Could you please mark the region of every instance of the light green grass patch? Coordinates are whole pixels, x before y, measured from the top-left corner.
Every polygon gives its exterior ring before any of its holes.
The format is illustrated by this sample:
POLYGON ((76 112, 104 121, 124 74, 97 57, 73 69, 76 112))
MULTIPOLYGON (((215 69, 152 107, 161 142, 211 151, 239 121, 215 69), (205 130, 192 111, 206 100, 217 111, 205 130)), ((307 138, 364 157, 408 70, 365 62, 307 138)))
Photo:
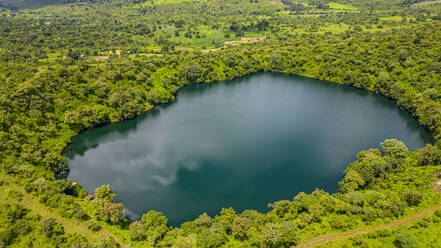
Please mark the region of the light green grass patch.
POLYGON ((333 9, 346 10, 350 10, 355 11, 359 9, 353 6, 349 5, 347 5, 343 4, 334 2, 329 2, 328 4, 329 8, 333 9))
POLYGON ((161 5, 172 4, 186 3, 199 2, 204 2, 207 0, 150 0, 140 4, 135 5, 138 7, 155 6, 161 5))
POLYGON ((389 16, 387 17, 382 17, 379 19, 383 21, 396 22, 400 22, 404 19, 403 18, 402 16, 389 16))

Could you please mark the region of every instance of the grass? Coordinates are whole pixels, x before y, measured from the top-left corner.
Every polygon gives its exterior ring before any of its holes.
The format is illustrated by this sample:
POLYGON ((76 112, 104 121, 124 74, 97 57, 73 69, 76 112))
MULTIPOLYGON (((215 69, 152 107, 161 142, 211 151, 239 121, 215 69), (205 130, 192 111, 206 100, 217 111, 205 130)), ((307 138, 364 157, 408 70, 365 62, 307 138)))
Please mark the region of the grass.
POLYGON ((178 43, 178 46, 197 48, 210 49, 215 48, 223 44, 224 42, 229 41, 240 40, 241 38, 264 37, 271 32, 268 30, 260 31, 256 30, 252 30, 246 31, 242 37, 235 36, 235 34, 230 32, 224 29, 213 29, 207 26, 200 26, 192 31, 198 31, 200 38, 196 38, 195 34, 192 35, 192 38, 185 37, 186 31, 179 30, 179 36, 175 36, 176 28, 172 26, 168 26, 162 30, 167 34, 171 36, 170 40, 174 42, 178 43), (226 34, 230 34, 228 38, 225 37, 226 34))
POLYGON ((389 16, 387 17, 382 17, 379 19, 383 21, 394 22, 400 22, 404 19, 403 18, 402 16, 389 16))
POLYGON ((204 2, 207 0, 150 0, 143 3, 135 5, 135 7, 142 7, 160 5, 172 4, 185 3, 200 2, 204 2))
POLYGON ((355 7, 354 6, 348 5, 343 4, 334 2, 329 2, 328 4, 329 8, 334 9, 343 10, 347 10, 356 11, 359 9, 355 7))

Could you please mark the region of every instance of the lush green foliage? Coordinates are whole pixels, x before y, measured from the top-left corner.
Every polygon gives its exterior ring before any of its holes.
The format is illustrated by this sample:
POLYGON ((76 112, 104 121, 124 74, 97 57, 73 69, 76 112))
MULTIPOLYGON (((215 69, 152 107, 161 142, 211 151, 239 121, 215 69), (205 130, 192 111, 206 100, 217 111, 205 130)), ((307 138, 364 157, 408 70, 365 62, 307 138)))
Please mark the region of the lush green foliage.
MULTIPOLYGON (((317 236, 389 222, 439 203, 440 197, 432 183, 439 174, 441 158, 441 61, 439 41, 441 37, 441 4, 437 2, 365 0, 343 1, 285 0, 281 2, 262 0, 213 1, 173 0, 151 1, 84 1, 35 9, 11 10, 10 1, 1 0, 6 8, 0 11, 0 151, 1 170, 0 246, 11 246, 98 247, 115 247, 118 243, 141 247, 151 246, 160 247, 286 247, 317 236), (124 214, 123 204, 115 202, 110 185, 104 185, 95 191, 95 198, 89 202, 82 199, 88 194, 80 185, 54 177, 68 171, 67 161, 62 152, 74 135, 87 128, 134 117, 156 105, 172 101, 179 88, 188 84, 212 82, 240 77, 258 71, 273 71, 307 76, 356 87, 388 96, 417 118, 420 123, 432 132, 436 143, 411 153, 401 141, 387 140, 381 143, 382 150, 374 149, 360 152, 356 160, 348 166, 338 193, 331 195, 319 189, 310 194, 300 193, 292 199, 269 204, 270 211, 264 214, 250 209, 238 214, 232 209, 223 209, 219 215, 213 217, 203 214, 197 219, 178 228, 168 227, 165 215, 154 211, 147 212, 140 221, 132 222, 122 218, 124 214)), ((348 247, 388 244, 404 247, 441 242, 430 238, 430 232, 441 220, 438 212, 411 226, 343 240, 348 247)))

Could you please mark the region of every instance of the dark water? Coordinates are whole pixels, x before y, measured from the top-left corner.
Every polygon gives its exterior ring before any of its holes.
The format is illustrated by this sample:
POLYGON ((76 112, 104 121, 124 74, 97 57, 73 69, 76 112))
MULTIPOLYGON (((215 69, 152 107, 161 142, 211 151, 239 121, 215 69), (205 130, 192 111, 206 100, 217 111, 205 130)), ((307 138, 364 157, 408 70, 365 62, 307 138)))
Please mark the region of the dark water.
POLYGON ((319 187, 333 193, 337 190, 337 182, 342 179, 347 164, 355 160, 357 151, 375 147, 386 138, 396 138, 405 142, 412 151, 432 141, 429 133, 422 128, 406 112, 401 110, 391 101, 383 97, 355 89, 301 77, 270 73, 261 73, 232 81, 186 87, 180 91, 176 102, 156 108, 136 119, 86 131, 75 138, 68 149, 71 171, 68 178, 84 185, 90 191, 103 184, 111 184, 120 201, 124 203, 130 217, 136 218, 151 209, 164 212, 173 226, 193 219, 204 211, 213 217, 223 207, 232 207, 239 212, 245 209, 267 210, 268 203, 284 199, 291 199, 299 192, 310 192, 319 187))

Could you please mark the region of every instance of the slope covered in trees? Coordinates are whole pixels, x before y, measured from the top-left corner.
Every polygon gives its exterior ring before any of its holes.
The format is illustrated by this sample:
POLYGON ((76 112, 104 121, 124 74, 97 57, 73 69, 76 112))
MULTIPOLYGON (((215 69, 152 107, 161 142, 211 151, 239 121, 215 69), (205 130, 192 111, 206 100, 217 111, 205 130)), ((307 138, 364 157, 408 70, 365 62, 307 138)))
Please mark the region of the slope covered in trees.
MULTIPOLYGON (((405 1, 324 1, 306 0, 277 2, 264 0, 187 1, 175 0, 153 1, 119 1, 86 2, 49 6, 40 9, 0 10, 0 152, 1 170, 0 245, 16 247, 70 247, 74 246, 107 247, 130 245, 134 247, 286 247, 318 236, 352 230, 392 221, 439 204, 438 185, 441 166, 440 136, 441 132, 441 53, 439 43, 441 36, 441 6, 438 2, 420 3, 405 1), (158 104, 172 101, 178 89, 187 84, 211 82, 239 77, 259 71, 273 71, 307 76, 377 92, 394 99, 399 106, 407 110, 434 135, 435 144, 410 153, 402 142, 388 139, 382 143, 383 150, 373 149, 359 153, 356 162, 349 164, 338 193, 331 195, 321 190, 269 204, 269 212, 265 213, 249 210, 239 213, 227 208, 216 216, 202 216, 177 228, 168 227, 166 216, 148 209, 141 220, 133 222, 123 219, 124 211, 122 204, 116 203, 110 185, 96 189, 94 200, 83 201, 87 193, 80 185, 55 177, 68 170, 67 161, 62 152, 74 135, 89 127, 132 118, 158 104)), ((347 247, 416 244, 423 246, 438 244, 440 215, 438 211, 420 221, 396 230, 386 229, 369 235, 343 240, 347 247)))

